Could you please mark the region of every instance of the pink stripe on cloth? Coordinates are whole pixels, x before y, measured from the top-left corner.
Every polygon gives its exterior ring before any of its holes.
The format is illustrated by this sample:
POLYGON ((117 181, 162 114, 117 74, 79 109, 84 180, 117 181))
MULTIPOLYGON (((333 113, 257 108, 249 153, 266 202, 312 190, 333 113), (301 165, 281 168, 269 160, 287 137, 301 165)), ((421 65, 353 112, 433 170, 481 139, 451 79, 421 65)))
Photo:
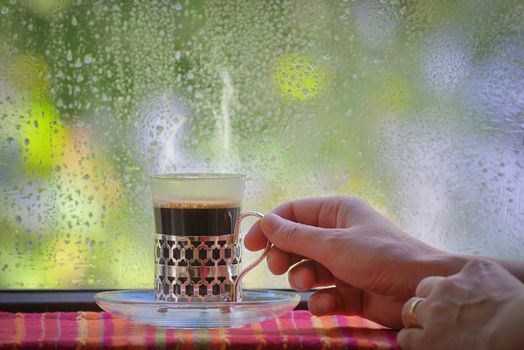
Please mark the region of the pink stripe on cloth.
POLYGON ((295 311, 277 318, 235 329, 167 330, 148 325, 141 325, 103 313, 86 312, 31 314, 17 314, 0 312, 0 349, 29 349, 38 347, 45 348, 74 349, 109 349, 113 348, 126 349, 192 349, 196 348, 216 350, 235 349, 361 349, 399 349, 395 332, 359 317, 332 316, 315 317, 306 311, 295 311))

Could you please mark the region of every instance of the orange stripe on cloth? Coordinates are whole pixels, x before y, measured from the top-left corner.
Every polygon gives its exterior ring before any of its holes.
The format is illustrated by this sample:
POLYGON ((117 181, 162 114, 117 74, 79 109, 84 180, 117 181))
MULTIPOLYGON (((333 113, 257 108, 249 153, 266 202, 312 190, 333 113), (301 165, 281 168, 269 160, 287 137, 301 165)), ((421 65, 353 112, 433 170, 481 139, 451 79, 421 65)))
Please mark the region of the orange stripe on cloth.
POLYGON ((16 349, 21 345, 23 340, 26 335, 25 322, 25 315, 22 313, 18 313, 16 314, 15 325, 15 332, 13 348, 16 349))
POLYGON ((90 349, 98 349, 103 348, 104 344, 105 332, 106 327, 105 324, 105 320, 102 313, 94 312, 85 312, 84 316, 87 321, 87 333, 86 344, 85 348, 90 349))
POLYGON ((195 349, 194 343, 193 340, 192 331, 190 330, 182 330, 181 334, 182 340, 183 338, 183 343, 181 347, 182 350, 191 350, 195 349))
POLYGON ((253 331, 253 335, 257 342, 257 350, 263 349, 267 344, 267 342, 264 338, 264 330, 261 325, 260 323, 254 323, 250 326, 253 331))
POLYGON ((322 322, 326 330, 326 334, 332 341, 332 349, 342 349, 347 347, 348 343, 347 339, 344 335, 339 326, 339 321, 338 323, 339 317, 337 316, 327 316, 322 318, 322 322))
POLYGON ((222 329, 211 329, 209 330, 210 338, 210 349, 213 350, 224 350, 228 348, 231 344, 231 343, 227 334, 227 333, 224 328, 220 328, 222 329))
POLYGON ((322 317, 313 317, 312 319, 312 323, 319 337, 323 344, 322 349, 323 350, 327 349, 331 349, 332 341, 332 339, 328 336, 326 328, 323 321, 326 317, 330 317, 329 316, 326 316, 322 317))

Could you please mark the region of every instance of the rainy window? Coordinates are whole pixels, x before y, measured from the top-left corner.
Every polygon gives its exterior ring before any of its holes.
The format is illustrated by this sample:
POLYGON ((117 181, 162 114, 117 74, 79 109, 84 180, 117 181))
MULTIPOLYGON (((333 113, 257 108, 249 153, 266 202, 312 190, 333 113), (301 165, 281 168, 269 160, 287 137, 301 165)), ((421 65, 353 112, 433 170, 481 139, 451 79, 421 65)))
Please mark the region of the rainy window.
MULTIPOLYGON (((0 288, 102 288, 153 287, 153 226, 149 174, 181 172, 230 172, 246 174, 248 179, 244 209, 266 212, 285 200, 321 195, 357 195, 363 197, 414 236, 450 252, 524 258, 524 68, 524 5, 519 1, 250 1, 163 1, 4 0, 0 4, 0 288)), ((286 287, 285 280, 271 276, 262 264, 245 280, 248 287, 286 287)), ((246 262, 257 254, 246 254, 246 262)))

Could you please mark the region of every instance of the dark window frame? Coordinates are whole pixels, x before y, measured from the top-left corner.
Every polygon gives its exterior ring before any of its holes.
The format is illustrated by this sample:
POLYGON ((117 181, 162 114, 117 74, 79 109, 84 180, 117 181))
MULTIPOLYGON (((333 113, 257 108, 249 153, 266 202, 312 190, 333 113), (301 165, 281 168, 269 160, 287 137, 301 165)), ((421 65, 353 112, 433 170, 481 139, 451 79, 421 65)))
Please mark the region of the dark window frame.
MULTIPOLYGON (((94 302, 94 295, 99 292, 111 290, 109 289, 54 290, 10 290, 0 290, 0 311, 9 312, 63 312, 86 311, 102 311, 98 305, 94 302)), ((301 300, 295 310, 307 310, 307 300, 312 292, 299 292, 301 300)), ((277 289, 285 291, 290 289, 277 289)))

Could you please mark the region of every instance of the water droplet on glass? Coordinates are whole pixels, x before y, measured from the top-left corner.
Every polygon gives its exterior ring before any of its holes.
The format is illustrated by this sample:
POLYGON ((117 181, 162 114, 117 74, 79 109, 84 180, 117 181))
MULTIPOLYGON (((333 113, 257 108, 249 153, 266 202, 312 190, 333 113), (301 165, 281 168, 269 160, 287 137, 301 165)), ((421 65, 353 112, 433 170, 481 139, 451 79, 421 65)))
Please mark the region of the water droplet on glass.
POLYGON ((30 142, 28 138, 25 138, 24 141, 24 143, 26 146, 29 145, 29 141, 30 142))
POLYGON ((15 220, 17 224, 21 224, 22 220, 20 216, 18 214, 15 219, 15 220))
POLYGON ((93 60, 92 56, 90 54, 86 54, 84 57, 84 63, 87 64, 91 64, 93 60))

